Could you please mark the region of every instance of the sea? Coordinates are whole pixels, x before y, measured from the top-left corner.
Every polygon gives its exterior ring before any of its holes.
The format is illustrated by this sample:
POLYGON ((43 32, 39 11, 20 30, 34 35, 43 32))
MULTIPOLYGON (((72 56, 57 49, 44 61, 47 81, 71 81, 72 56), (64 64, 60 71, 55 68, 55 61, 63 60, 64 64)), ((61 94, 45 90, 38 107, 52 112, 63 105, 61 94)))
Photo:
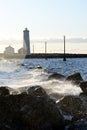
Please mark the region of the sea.
POLYGON ((30 87, 38 85, 44 88, 48 94, 56 93, 64 95, 79 95, 82 91, 78 85, 72 84, 72 82, 64 80, 65 79, 52 79, 48 80, 49 75, 53 74, 54 73, 58 73, 62 74, 67 77, 68 76, 74 73, 79 72, 84 80, 87 80, 87 58, 67 58, 64 62, 62 58, 51 58, 49 59, 1 59, 0 62, 0 86, 7 86, 13 89, 18 90, 20 94, 20 88, 30 87))

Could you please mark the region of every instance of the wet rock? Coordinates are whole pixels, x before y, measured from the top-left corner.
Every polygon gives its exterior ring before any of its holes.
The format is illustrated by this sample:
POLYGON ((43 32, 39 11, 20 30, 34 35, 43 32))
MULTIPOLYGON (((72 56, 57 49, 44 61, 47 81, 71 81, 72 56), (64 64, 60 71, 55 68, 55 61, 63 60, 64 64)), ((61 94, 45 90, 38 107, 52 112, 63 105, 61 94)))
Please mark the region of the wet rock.
POLYGON ((62 113, 66 113, 72 116, 73 117, 72 120, 78 120, 83 118, 87 116, 86 112, 87 113, 86 107, 80 97, 74 96, 65 96, 62 100, 61 99, 59 103, 58 103, 60 107, 60 109, 64 112, 62 113))
POLYGON ((37 69, 42 69, 42 67, 38 65, 39 66, 34 67, 37 69))
POLYGON ((83 81, 83 80, 80 73, 75 73, 71 75, 66 78, 66 80, 68 80, 78 84, 79 82, 83 81))
POLYGON ((61 79, 65 77, 65 76, 59 73, 54 73, 50 75, 49 75, 48 79, 50 80, 51 79, 61 79))
POLYGON ((80 86, 80 87, 84 93, 87 93, 87 81, 82 81, 84 82, 81 82, 79 86, 80 86))
POLYGON ((10 94, 9 89, 5 86, 1 87, 0 88, 0 96, 6 96, 10 94))
POLYGON ((28 128, 30 128, 32 130, 55 130, 59 129, 63 130, 64 128, 64 120, 62 115, 59 109, 56 105, 54 101, 51 99, 47 97, 37 97, 33 96, 31 100, 29 100, 29 104, 25 105, 21 107, 20 112, 21 118, 20 116, 21 122, 22 124, 28 126, 28 128))
POLYGON ((10 130, 56 130, 61 129, 59 130, 64 130, 65 125, 64 123, 64 119, 62 114, 59 108, 53 100, 48 96, 46 94, 45 90, 39 86, 34 86, 36 87, 31 87, 29 91, 28 90, 28 94, 24 93, 18 94, 16 95, 0 96, 0 129, 3 130, 9 129, 10 130))
POLYGON ((79 95, 79 96, 83 102, 87 110, 87 93, 84 93, 84 92, 79 95))
POLYGON ((87 118, 85 119, 83 119, 75 122, 70 125, 66 126, 66 129, 64 130, 87 130, 87 118))
POLYGON ((27 93, 30 95, 39 96, 46 96, 47 95, 46 92, 42 87, 38 86, 33 86, 27 89, 27 93))
POLYGON ((9 126, 10 125, 4 125, 2 126, 1 126, 0 130, 14 130, 14 128, 9 126))

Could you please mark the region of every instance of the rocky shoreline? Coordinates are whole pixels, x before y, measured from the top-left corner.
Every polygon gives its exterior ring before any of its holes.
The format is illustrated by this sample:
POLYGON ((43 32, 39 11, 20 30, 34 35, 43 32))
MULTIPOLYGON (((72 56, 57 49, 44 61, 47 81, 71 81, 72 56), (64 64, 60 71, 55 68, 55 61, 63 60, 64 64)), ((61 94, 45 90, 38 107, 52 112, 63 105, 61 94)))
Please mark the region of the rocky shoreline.
POLYGON ((80 73, 76 73, 66 77, 63 75, 56 73, 54 73, 48 77, 48 80, 51 80, 52 78, 59 79, 63 78, 64 80, 72 82, 74 84, 78 84, 78 88, 79 86, 81 88, 83 92, 80 95, 76 96, 69 95, 67 96, 62 96, 55 94, 48 95, 44 89, 40 86, 35 86, 29 87, 31 88, 25 87, 24 90, 20 93, 19 93, 11 88, 5 86, 1 87, 0 88, 0 130, 59 130, 86 130, 87 128, 87 81, 84 81, 81 76, 80 73), (55 99, 56 97, 56 101, 55 99))

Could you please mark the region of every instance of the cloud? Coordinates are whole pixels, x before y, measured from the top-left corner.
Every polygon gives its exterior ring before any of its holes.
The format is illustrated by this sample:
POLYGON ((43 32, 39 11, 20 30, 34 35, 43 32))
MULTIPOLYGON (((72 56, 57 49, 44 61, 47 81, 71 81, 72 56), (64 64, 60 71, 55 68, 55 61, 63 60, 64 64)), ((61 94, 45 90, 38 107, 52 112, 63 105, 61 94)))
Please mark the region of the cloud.
POLYGON ((66 39, 67 42, 74 43, 87 43, 87 38, 83 39, 85 38, 69 38, 71 39, 66 39))
MULTIPOLYGON (((63 42, 63 38, 61 39, 53 38, 49 38, 51 39, 41 39, 35 40, 31 40, 31 42, 36 43, 44 43, 46 41, 49 43, 62 43, 63 42)), ((71 43, 87 43, 87 38, 66 38, 66 42, 71 43)))
MULTIPOLYGON (((43 38, 45 39, 30 39, 30 42, 33 43, 45 43, 45 41, 49 43, 63 43, 64 39, 63 41, 63 38, 51 38, 47 39, 43 38)), ((66 36, 66 42, 71 43, 87 43, 87 38, 67 38, 66 36)), ((0 40, 0 44, 6 44, 4 45, 9 44, 17 44, 15 43, 19 44, 23 44, 23 40, 17 40, 12 39, 8 40, 0 40)))

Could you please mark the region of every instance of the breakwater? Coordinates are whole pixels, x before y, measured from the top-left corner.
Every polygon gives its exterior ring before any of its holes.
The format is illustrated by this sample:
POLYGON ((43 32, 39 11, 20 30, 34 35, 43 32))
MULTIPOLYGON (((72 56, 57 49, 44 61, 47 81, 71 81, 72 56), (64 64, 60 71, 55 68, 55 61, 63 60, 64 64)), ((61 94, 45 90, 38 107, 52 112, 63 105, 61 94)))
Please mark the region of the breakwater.
POLYGON ((33 53, 35 54, 31 53, 31 54, 26 56, 25 54, 18 54, 16 53, 12 55, 8 55, 0 54, 0 58, 18 58, 16 59, 23 58, 65 58, 63 57, 70 58, 87 58, 87 54, 74 54, 66 53, 65 55, 62 53, 45 53, 47 54, 43 53, 33 53))

